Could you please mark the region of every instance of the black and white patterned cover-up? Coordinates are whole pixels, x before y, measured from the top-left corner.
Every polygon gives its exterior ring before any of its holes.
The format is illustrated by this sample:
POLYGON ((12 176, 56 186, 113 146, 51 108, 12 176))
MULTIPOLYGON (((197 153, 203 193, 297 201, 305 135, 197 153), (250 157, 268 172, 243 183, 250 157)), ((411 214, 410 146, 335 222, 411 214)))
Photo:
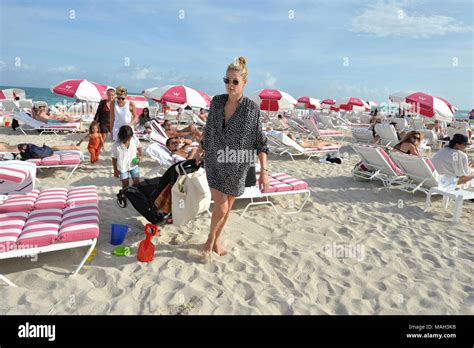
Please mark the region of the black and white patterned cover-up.
POLYGON ((268 153, 267 139, 262 129, 261 119, 259 106, 247 97, 242 97, 240 102, 231 118, 225 123, 225 117, 224 108, 228 98, 228 93, 213 98, 203 136, 204 162, 209 186, 227 195, 236 196, 242 195, 245 189, 245 179, 250 166, 255 164, 255 156, 262 152, 268 153))

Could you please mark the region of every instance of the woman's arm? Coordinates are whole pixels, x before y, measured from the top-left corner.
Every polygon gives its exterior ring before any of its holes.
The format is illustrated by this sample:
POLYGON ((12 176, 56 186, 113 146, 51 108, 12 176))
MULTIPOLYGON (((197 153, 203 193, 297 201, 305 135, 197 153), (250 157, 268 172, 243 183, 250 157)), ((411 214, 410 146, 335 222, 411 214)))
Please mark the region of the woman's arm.
POLYGON ((132 102, 130 102, 130 111, 132 115, 132 119, 130 123, 129 122, 129 126, 133 126, 137 121, 138 119, 138 115, 136 113, 136 107, 134 103, 132 102))
MULTIPOLYGON (((77 146, 80 146, 82 143, 84 141, 89 138, 90 138, 90 135, 89 134, 85 136, 77 143, 77 146)), ((102 138, 100 137, 99 137, 100 139, 102 138)))
POLYGON ((112 127, 113 128, 109 130, 112 132, 113 132, 113 130, 115 119, 115 102, 113 102, 111 107, 110 114, 110 127, 112 127))
POLYGON ((98 106, 94 117, 94 121, 99 122, 100 116, 102 115, 103 103, 104 101, 105 103, 108 102, 103 100, 101 101, 100 102, 98 106))

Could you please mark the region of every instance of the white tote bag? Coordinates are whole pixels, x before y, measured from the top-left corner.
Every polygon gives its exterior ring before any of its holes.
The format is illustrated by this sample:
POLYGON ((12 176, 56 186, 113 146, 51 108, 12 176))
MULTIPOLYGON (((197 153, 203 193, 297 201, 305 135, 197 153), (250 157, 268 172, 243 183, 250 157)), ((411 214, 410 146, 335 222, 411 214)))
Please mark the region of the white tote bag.
POLYGON ((204 168, 199 169, 193 173, 187 174, 181 164, 175 168, 179 174, 184 173, 184 175, 179 175, 179 176, 172 188, 172 208, 173 224, 177 226, 181 226, 192 220, 199 214, 208 210, 211 202, 211 195, 204 168))

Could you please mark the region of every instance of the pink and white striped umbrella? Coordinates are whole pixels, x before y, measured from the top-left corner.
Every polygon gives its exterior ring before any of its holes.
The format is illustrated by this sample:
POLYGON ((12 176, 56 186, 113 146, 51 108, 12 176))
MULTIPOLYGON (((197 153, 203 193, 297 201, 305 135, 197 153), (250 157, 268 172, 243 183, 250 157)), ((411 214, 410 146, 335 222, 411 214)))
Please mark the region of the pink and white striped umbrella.
POLYGON ((93 101, 98 102, 103 99, 107 99, 107 89, 112 87, 107 85, 103 85, 85 80, 66 80, 51 88, 51 92, 61 95, 72 98, 76 98, 80 100, 89 101, 93 101))
POLYGON ((379 104, 373 101, 367 100, 366 102, 365 100, 366 104, 367 104, 372 108, 376 108, 380 105, 379 104))
POLYGON ((404 93, 398 93, 395 95, 390 95, 389 99, 394 102, 398 102, 409 106, 409 111, 414 112, 426 117, 437 119, 441 121, 448 122, 452 121, 454 114, 453 107, 450 103, 443 99, 423 92, 408 92, 403 101, 402 98, 404 93))
POLYGON ((283 91, 275 89, 263 89, 254 93, 251 99, 260 105, 260 109, 266 111, 285 111, 294 109, 297 103, 296 99, 287 93, 283 91))
POLYGON ((140 95, 127 95, 126 100, 132 101, 135 105, 137 114, 138 116, 146 106, 147 108, 149 105, 148 99, 144 96, 140 95))
POLYGON ((318 99, 312 98, 305 96, 304 96, 297 99, 298 104, 302 106, 305 109, 320 109, 321 107, 320 100, 318 99))
POLYGON ((189 87, 182 85, 166 85, 168 86, 150 88, 142 92, 143 95, 149 98, 159 102, 163 104, 168 103, 175 104, 183 106, 187 106, 199 108, 206 108, 210 106, 211 98, 205 93, 189 87))
POLYGON ((340 108, 341 110, 352 111, 370 111, 370 106, 363 100, 359 98, 353 97, 343 97, 345 98, 341 98, 336 101, 335 106, 340 108))
POLYGON ((333 99, 328 98, 330 99, 325 99, 320 102, 321 108, 328 110, 337 111, 339 111, 339 108, 335 105, 337 100, 333 99))
POLYGON ((0 100, 6 99, 15 100, 17 96, 18 97, 21 99, 25 99, 26 95, 24 90, 23 89, 13 88, 8 88, 10 89, 6 89, 0 90, 0 100))

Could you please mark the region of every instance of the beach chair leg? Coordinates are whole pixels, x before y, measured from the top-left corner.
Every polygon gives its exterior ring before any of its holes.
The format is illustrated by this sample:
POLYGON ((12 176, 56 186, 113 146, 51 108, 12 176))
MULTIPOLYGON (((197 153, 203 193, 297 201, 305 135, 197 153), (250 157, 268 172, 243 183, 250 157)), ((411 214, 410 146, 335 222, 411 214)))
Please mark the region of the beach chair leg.
POLYGON ((453 217, 452 221, 455 223, 459 223, 462 209, 463 201, 463 197, 461 196, 457 196, 455 202, 455 204, 453 213, 453 217))
POLYGON ((301 212, 305 205, 311 194, 310 190, 307 190, 303 199, 303 201, 298 210, 296 211, 283 213, 286 215, 291 214, 295 214, 301 212))
MULTIPOLYGON (((424 210, 426 213, 431 204, 431 196, 432 194, 431 189, 426 196, 425 204, 424 209, 424 210)), ((443 199, 444 201, 444 198, 443 199)))
POLYGON ((243 217, 246 212, 250 206, 259 205, 268 205, 272 206, 276 213, 277 212, 278 214, 278 211, 274 205, 273 202, 269 201, 267 196, 267 200, 266 201, 258 202, 254 202, 252 198, 252 202, 247 205, 244 210, 240 216, 243 217))
POLYGON ((95 247, 97 242, 97 238, 96 240, 95 238, 92 244, 84 257, 81 262, 71 276, 72 277, 76 276, 77 274, 83 266, 87 259, 90 255, 95 247))
POLYGON ((70 178, 78 167, 79 165, 79 164, 75 166, 69 175, 66 180, 69 180, 70 178))
POLYGON ((19 128, 21 132, 25 135, 27 135, 25 131, 21 125, 19 128))
POLYGON ((6 277, 1 274, 0 275, 0 280, 4 282, 10 286, 15 287, 17 287, 17 285, 16 285, 12 282, 6 277))

